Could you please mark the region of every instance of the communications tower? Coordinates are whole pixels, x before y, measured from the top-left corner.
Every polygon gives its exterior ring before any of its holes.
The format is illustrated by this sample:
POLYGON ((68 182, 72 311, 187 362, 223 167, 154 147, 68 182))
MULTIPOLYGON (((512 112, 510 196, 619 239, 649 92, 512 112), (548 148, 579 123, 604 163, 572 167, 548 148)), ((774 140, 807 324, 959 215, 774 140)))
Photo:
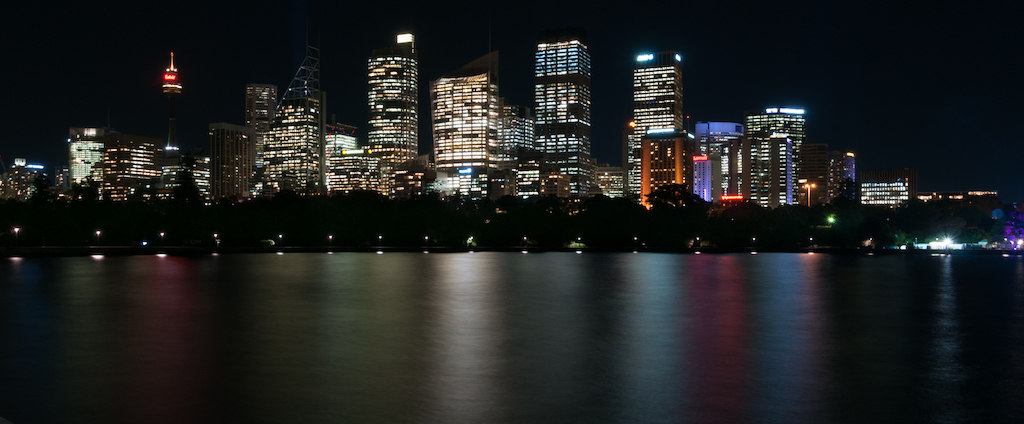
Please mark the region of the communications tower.
POLYGON ((170 64, 163 74, 163 78, 162 91, 168 96, 169 102, 169 129, 166 148, 165 151, 172 150, 176 147, 175 106, 175 99, 181 91, 182 86, 178 80, 178 73, 173 62, 174 55, 172 51, 170 54, 170 64))

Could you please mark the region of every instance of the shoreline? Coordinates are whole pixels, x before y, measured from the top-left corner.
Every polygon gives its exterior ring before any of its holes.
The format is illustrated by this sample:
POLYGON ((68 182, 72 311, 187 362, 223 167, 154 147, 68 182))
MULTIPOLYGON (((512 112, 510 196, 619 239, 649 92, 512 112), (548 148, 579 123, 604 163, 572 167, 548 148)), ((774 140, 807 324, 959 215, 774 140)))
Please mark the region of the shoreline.
POLYGON ((868 255, 921 254, 985 255, 1024 256, 1024 250, 971 249, 949 250, 914 249, 910 250, 818 247, 795 249, 757 249, 753 248, 731 249, 706 248, 664 249, 643 248, 639 249, 604 248, 490 247, 455 247, 435 246, 425 247, 363 246, 359 247, 345 246, 280 246, 267 248, 257 247, 199 247, 177 246, 144 247, 126 246, 38 246, 34 247, 0 247, 0 257, 64 257, 101 255, 106 256, 141 256, 163 254, 171 256, 190 257, 217 254, 272 254, 295 253, 446 253, 501 252, 541 253, 554 252, 599 253, 658 253, 681 254, 781 253, 861 254, 868 255))

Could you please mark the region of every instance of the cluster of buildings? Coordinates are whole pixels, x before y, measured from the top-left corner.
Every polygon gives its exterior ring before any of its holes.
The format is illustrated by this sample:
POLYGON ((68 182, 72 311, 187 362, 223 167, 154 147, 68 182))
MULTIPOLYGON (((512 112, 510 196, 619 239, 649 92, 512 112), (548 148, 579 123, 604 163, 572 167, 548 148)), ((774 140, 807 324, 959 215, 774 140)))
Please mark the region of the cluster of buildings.
MULTIPOLYGON (((245 87, 245 124, 210 123, 208 151, 180 152, 175 131, 175 98, 183 91, 173 59, 163 75, 162 89, 169 101, 169 127, 167 140, 117 132, 108 128, 71 128, 68 140, 69 163, 55 175, 66 195, 80 196, 82 187, 93 188, 100 197, 113 200, 166 198, 189 177, 206 201, 240 201, 287 191, 310 195, 325 195, 369 189, 397 199, 431 192, 474 199, 514 196, 552 196, 578 198, 596 195, 631 198, 645 204, 648 194, 667 184, 684 184, 705 201, 726 205, 747 201, 769 208, 787 204, 824 204, 842 196, 871 204, 898 205, 916 197, 916 170, 862 171, 858 180, 854 154, 807 141, 804 109, 775 107, 745 113, 743 122, 698 122, 691 128, 683 111, 682 56, 674 50, 637 55, 633 76, 633 119, 623 125, 621 166, 599 163, 591 154, 591 61, 585 32, 579 28, 541 32, 535 54, 533 106, 510 104, 499 92, 499 52, 492 52, 428 83, 430 101, 422 116, 431 121, 433 152, 419 155, 421 107, 418 55, 413 34, 399 34, 394 45, 373 51, 367 62, 367 139, 357 139, 355 126, 326 120, 326 94, 320 90, 319 49, 308 46, 305 59, 282 94, 275 85, 253 83, 245 87)), ((3 197, 25 199, 43 167, 18 160, 3 180, 3 197)))

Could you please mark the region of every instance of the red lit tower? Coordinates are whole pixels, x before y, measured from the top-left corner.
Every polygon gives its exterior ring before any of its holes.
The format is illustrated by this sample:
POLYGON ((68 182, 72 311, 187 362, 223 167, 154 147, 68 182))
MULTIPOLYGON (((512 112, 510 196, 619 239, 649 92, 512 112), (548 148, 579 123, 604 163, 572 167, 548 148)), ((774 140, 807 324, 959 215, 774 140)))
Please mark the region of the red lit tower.
POLYGON ((173 62, 174 55, 172 51, 170 54, 170 64, 163 74, 162 80, 163 80, 162 88, 164 93, 168 96, 169 102, 169 130, 167 142, 167 151, 176 146, 175 111, 175 98, 181 91, 182 86, 178 80, 178 73, 173 62))

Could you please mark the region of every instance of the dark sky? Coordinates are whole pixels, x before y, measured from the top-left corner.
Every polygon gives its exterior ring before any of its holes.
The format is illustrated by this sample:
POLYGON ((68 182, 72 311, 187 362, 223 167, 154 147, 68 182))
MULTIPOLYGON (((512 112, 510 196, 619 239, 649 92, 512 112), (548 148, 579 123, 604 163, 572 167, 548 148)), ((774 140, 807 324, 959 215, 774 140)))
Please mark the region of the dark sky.
POLYGON ((429 82, 488 52, 488 43, 501 53, 501 95, 518 104, 532 106, 532 65, 538 31, 579 25, 587 29, 593 64, 593 153, 601 162, 620 163, 621 127, 631 119, 631 74, 634 58, 640 52, 675 49, 684 56, 684 110, 692 120, 740 121, 744 111, 773 106, 805 107, 810 142, 828 143, 832 149, 856 151, 859 170, 918 167, 921 190, 998 189, 1003 202, 1024 201, 1024 148, 1018 127, 1024 114, 1024 35, 1016 21, 1024 8, 1010 1, 963 4, 880 2, 764 1, 755 2, 691 1, 620 2, 609 5, 580 1, 423 2, 351 1, 272 2, 252 1, 169 2, 75 3, 34 2, 7 10, 0 52, 0 72, 6 85, 0 153, 7 166, 15 156, 51 167, 66 163, 67 129, 73 126, 105 126, 109 109, 110 125, 120 131, 165 138, 167 129, 167 102, 158 85, 169 51, 174 51, 184 89, 178 100, 178 137, 182 147, 205 146, 209 122, 243 123, 245 83, 274 83, 284 90, 300 61, 305 22, 319 28, 322 88, 328 92, 327 111, 340 122, 358 126, 365 138, 365 63, 372 49, 393 45, 398 32, 413 31, 421 59, 421 153, 429 152, 429 82))

